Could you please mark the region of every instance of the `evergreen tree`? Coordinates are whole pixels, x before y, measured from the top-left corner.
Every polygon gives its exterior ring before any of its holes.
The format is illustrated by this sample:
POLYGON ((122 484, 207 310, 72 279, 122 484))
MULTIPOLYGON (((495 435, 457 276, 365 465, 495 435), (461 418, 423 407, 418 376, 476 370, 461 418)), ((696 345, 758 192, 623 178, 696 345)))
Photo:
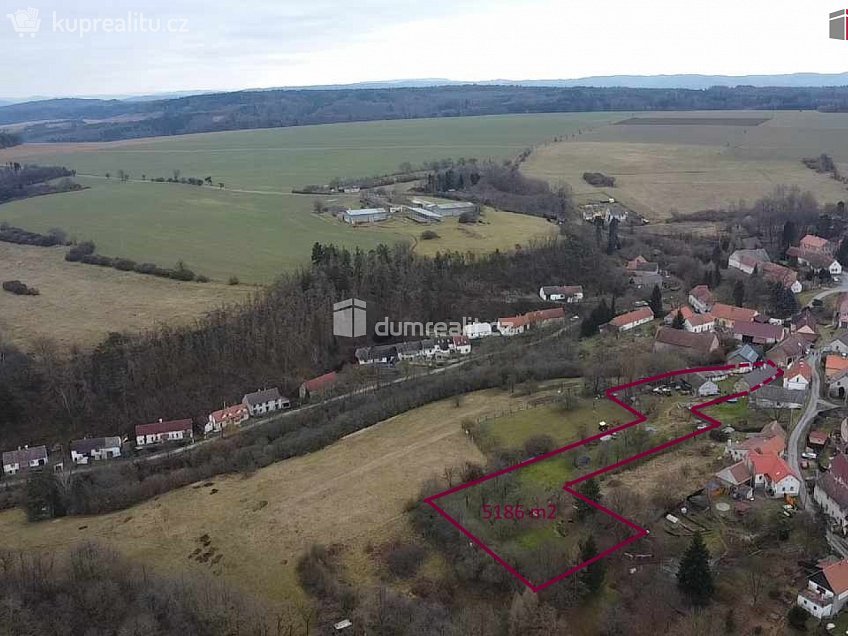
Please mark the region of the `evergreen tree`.
POLYGON ((659 285, 655 285, 652 291, 652 294, 649 303, 649 305, 655 316, 660 316, 662 312, 663 307, 662 300, 662 294, 659 285))
MULTIPOLYGON (((583 497, 595 502, 599 502, 602 496, 598 483, 593 479, 588 479, 579 486, 578 491, 583 497)), ((575 505, 576 509, 576 518, 582 519, 595 512, 597 509, 581 499, 577 498, 575 505)))
POLYGON ((713 287, 717 287, 721 284, 722 280, 720 269, 718 264, 716 263, 714 267, 713 278, 713 287))
POLYGON ((739 307, 743 306, 745 298, 745 288, 744 284, 741 280, 737 280, 734 285, 733 292, 732 291, 733 296, 734 304, 739 307))
POLYGON ((671 325, 673 329, 683 330, 685 327, 685 320, 681 310, 678 311, 673 320, 671 325))
MULTIPOLYGON (((605 572, 605 564, 603 559, 594 562, 582 570, 580 574, 580 581, 585 587, 587 595, 593 595, 600 591, 604 584, 605 572)), ((581 542, 580 551, 580 556, 581 562, 585 562, 597 556, 598 552, 595 542, 591 535, 581 542)))
POLYGON ((608 239, 607 254, 613 254, 613 252, 619 248, 618 230, 619 222, 617 218, 612 218, 610 221, 608 231, 608 239))
POLYGON ((678 587, 694 606, 704 606, 709 603, 714 592, 714 584, 709 562, 710 555, 700 533, 696 533, 693 537, 690 545, 682 557, 677 575, 678 587))
POLYGON ((789 220, 784 223, 783 229, 781 246, 782 248, 782 253, 785 257, 786 250, 797 240, 797 232, 796 227, 793 221, 789 220))

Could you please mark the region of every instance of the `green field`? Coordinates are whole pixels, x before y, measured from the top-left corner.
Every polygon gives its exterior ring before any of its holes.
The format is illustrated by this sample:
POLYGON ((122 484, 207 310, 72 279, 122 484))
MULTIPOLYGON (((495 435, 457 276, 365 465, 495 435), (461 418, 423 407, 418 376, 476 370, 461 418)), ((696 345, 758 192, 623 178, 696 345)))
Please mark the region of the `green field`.
MULTIPOLYGON (((291 195, 290 188, 311 183, 325 184, 335 177, 355 177, 392 172, 404 161, 415 164, 448 157, 509 158, 533 144, 612 121, 620 116, 612 114, 576 114, 528 115, 358 123, 228 132, 95 144, 33 144, 0 151, 0 160, 64 165, 77 171, 87 190, 10 203, 0 207, 0 220, 38 232, 59 226, 75 238, 95 240, 99 253, 169 266, 181 258, 197 271, 223 281, 232 274, 250 282, 264 282, 307 261, 315 240, 371 249, 380 242, 417 241, 423 226, 401 220, 369 228, 354 228, 312 213, 313 196, 291 195), (212 177, 213 183, 224 182, 225 189, 136 181, 143 177, 170 177, 176 169, 185 177, 212 177), (119 184, 114 177, 119 169, 129 173, 132 181, 119 184)), ((481 251, 510 248, 552 231, 542 219, 492 212, 484 225, 461 229, 453 219, 435 228, 441 238, 421 244, 422 253, 453 249, 481 251)), ((325 196, 326 203, 358 207, 358 196, 325 196)))

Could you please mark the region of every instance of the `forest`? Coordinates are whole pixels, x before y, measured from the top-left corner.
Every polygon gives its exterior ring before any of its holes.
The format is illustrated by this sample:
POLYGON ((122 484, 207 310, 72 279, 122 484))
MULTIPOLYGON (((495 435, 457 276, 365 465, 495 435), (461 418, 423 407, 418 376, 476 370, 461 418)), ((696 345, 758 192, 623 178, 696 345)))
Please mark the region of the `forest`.
POLYGON ((703 90, 576 87, 572 88, 482 85, 458 85, 420 88, 243 91, 147 101, 131 101, 88 99, 56 99, 10 105, 0 108, 0 125, 28 122, 21 135, 25 141, 102 141, 216 131, 361 121, 529 113, 619 111, 722 110, 819 110, 825 112, 848 112, 848 87, 715 87, 703 90))

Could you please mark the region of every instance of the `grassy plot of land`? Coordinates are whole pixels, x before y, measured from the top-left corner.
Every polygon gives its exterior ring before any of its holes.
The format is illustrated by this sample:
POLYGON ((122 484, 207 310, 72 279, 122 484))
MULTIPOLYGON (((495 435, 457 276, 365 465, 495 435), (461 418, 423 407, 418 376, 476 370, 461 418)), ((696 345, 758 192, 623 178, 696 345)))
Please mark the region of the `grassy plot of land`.
MULTIPOLYGON (((573 139, 546 145, 536 150, 522 168, 527 174, 555 182, 564 179, 573 185, 578 198, 614 197, 651 219, 665 219, 675 210, 683 213, 722 207, 743 200, 750 202, 770 192, 777 185, 795 185, 810 190, 822 201, 836 201, 846 198, 846 188, 827 176, 809 170, 801 164, 801 159, 826 152, 839 161, 848 161, 845 149, 848 138, 848 116, 817 113, 774 113, 769 121, 755 126, 732 125, 742 115, 729 112, 709 115, 710 125, 613 125, 601 127, 573 139), (586 171, 603 173, 617 178, 615 188, 594 188, 581 179, 586 171), (728 125, 714 125, 722 117, 729 118, 728 125)), ((667 113, 664 118, 671 119, 679 114, 667 113)))
POLYGON ((245 285, 232 286, 218 283, 187 283, 77 263, 69 263, 64 260, 65 249, 22 246, 0 242, 0 280, 19 280, 39 290, 39 296, 19 296, 0 290, 0 341, 10 341, 27 349, 39 338, 48 337, 64 345, 93 345, 102 340, 109 332, 140 331, 161 323, 174 324, 187 323, 206 311, 246 300, 256 289, 245 285))
MULTIPOLYGON (((411 242, 424 254, 453 250, 481 252, 510 249, 556 231, 545 219, 491 210, 487 211, 481 224, 465 225, 452 218, 431 227, 440 237, 429 241, 419 240, 425 227, 406 219, 354 228, 328 215, 316 215, 312 210, 312 197, 287 194, 254 194, 170 184, 122 182, 83 178, 78 181, 92 187, 86 190, 14 202, 0 206, 0 220, 37 232, 61 227, 80 240, 94 239, 99 253, 170 267, 181 259, 197 272, 222 281, 234 275, 245 281, 263 283, 308 262, 313 243, 317 241, 371 250, 380 243, 411 242)), ((338 204, 357 206, 356 197, 335 197, 338 204)))
POLYGON ((76 144, 36 144, 0 151, 0 162, 11 161, 66 165, 80 173, 101 175, 123 169, 135 178, 171 177, 175 169, 185 177, 212 177, 214 183, 224 182, 227 187, 282 192, 308 184, 325 184, 335 177, 346 178, 364 177, 395 171, 403 161, 416 165, 427 161, 465 157, 505 159, 513 157, 527 147, 557 136, 567 135, 620 119, 619 115, 612 113, 559 113, 555 114, 520 115, 382 121, 221 132, 102 143, 76 144))

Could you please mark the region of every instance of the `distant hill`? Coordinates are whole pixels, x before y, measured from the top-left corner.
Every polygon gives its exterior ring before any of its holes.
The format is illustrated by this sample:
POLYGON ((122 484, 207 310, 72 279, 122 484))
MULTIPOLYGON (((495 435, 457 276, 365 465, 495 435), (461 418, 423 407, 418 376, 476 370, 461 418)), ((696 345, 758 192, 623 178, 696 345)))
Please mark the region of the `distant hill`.
MULTIPOLYGON (((16 124, 25 141, 72 142, 103 141, 156 136, 243 129, 292 126, 359 121, 529 113, 613 111, 818 109, 827 112, 848 112, 848 86, 714 86, 707 88, 552 86, 504 85, 505 80, 485 83, 404 87, 395 85, 403 81, 382 83, 377 87, 274 89, 192 95, 166 99, 53 99, 20 103, 0 107, 0 127, 16 124)), ((835 81, 846 76, 808 76, 808 81, 835 81)), ((641 79, 673 83, 682 81, 671 76, 641 79)), ((624 76, 605 78, 610 83, 629 81, 624 76)), ((716 79, 702 76, 698 81, 707 84, 716 79)), ((563 82, 588 83, 592 78, 563 82)), ((422 83, 445 80, 413 80, 422 83)), ((769 81, 778 82, 777 76, 769 76, 769 81)))

